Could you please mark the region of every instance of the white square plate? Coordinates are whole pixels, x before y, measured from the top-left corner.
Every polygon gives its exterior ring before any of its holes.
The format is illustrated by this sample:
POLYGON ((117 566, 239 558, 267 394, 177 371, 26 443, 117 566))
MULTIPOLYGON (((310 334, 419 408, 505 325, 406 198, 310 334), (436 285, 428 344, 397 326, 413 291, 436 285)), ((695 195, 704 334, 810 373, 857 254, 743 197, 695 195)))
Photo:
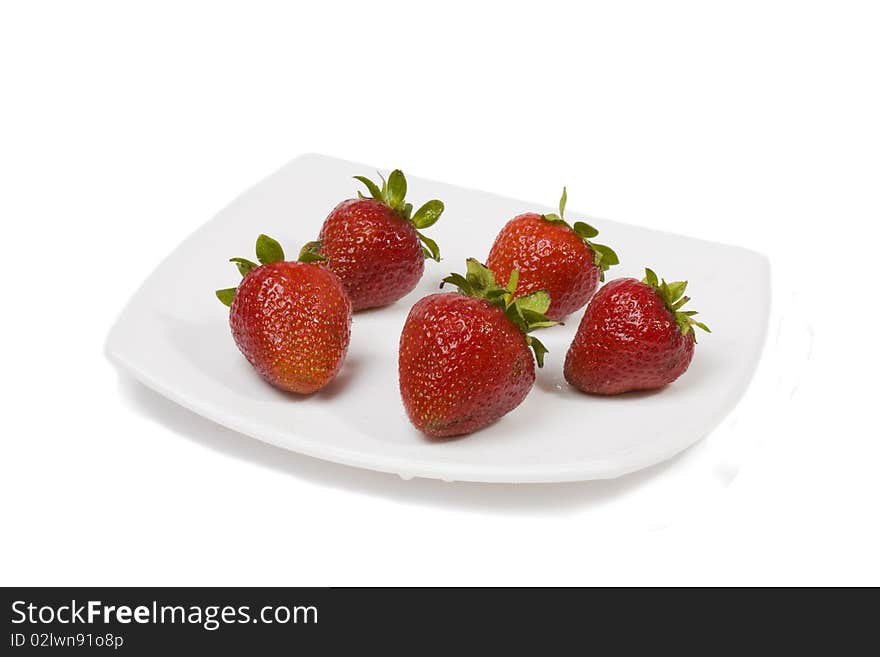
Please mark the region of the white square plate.
POLYGON ((571 315, 565 325, 539 332, 550 351, 530 395, 519 407, 492 426, 469 436, 444 442, 428 441, 409 424, 397 386, 397 344, 408 310, 417 299, 437 290, 440 280, 451 271, 463 272, 468 255, 484 260, 498 230, 510 218, 527 210, 550 211, 554 208, 410 177, 408 196, 416 206, 433 197, 445 201, 446 213, 428 232, 440 245, 443 262, 427 261, 425 275, 415 291, 391 306, 354 315, 350 350, 338 379, 310 398, 287 395, 269 386, 250 367, 233 344, 228 325, 228 310, 215 299, 214 290, 236 284, 239 276, 228 257, 251 257, 256 236, 262 231, 280 240, 291 258, 305 242, 315 238, 326 215, 340 200, 352 197, 359 186, 352 175, 375 176, 375 168, 318 155, 303 155, 248 191, 187 239, 153 272, 134 296, 111 331, 107 345, 108 357, 143 383, 194 412, 249 436, 317 458, 401 475, 484 482, 555 482, 617 477, 671 457, 707 435, 733 407, 744 392, 760 358, 769 311, 769 266, 765 256, 743 249, 589 217, 568 210, 569 220, 588 219, 620 256, 622 264, 609 272, 609 277, 642 276, 646 264, 669 280, 688 280, 691 303, 714 333, 701 336, 691 368, 678 381, 659 391, 610 397, 590 397, 568 387, 561 372, 565 354, 583 311, 571 315))

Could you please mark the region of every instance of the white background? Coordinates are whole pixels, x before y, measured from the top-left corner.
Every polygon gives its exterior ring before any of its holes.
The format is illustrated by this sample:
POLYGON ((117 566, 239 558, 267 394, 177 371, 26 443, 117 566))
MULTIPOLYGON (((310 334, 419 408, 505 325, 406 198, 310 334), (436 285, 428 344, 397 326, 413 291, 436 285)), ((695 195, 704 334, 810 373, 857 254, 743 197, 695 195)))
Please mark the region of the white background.
POLYGON ((0 232, 3 248, 0 504, 0 584, 22 584, 880 584, 878 510, 880 444, 876 422, 878 321, 876 241, 880 207, 880 19, 871 2, 601 3, 356 3, 10 2, 0 8, 0 232), (314 151, 548 204, 566 182, 572 210, 754 248, 769 255, 773 269, 773 314, 762 366, 741 405, 706 442, 669 464, 618 481, 555 486, 493 486, 411 481, 319 462, 257 443, 197 418, 118 374, 101 353, 107 331, 129 296, 165 254, 236 195, 299 153, 314 151))

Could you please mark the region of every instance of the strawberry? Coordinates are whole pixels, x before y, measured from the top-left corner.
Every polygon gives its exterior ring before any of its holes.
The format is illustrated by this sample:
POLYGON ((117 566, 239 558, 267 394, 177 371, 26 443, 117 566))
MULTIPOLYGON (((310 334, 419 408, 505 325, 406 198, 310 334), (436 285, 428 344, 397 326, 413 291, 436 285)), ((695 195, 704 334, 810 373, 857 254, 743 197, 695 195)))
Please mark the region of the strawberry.
POLYGON ((604 280, 604 272, 611 266, 619 263, 616 253, 609 247, 591 242, 590 239, 598 235, 598 230, 580 220, 571 225, 563 218, 568 193, 564 187, 559 204, 559 214, 526 213, 513 218, 502 229, 496 238, 487 260, 487 265, 501 281, 507 280, 514 268, 520 272, 516 295, 526 295, 541 289, 548 291, 552 301, 546 316, 557 321, 585 305, 594 293, 600 280, 604 280))
POLYGON ((688 282, 659 282, 653 270, 647 269, 645 279, 623 278, 609 282, 595 295, 586 310, 565 360, 564 375, 568 382, 585 392, 608 395, 634 390, 645 390, 659 388, 675 380, 686 371, 692 359, 696 342, 694 327, 709 331, 706 325, 693 319, 696 312, 679 310, 690 298, 683 295, 688 282))
POLYGON ((311 393, 324 387, 336 376, 346 355, 350 336, 351 304, 339 279, 322 265, 305 262, 285 261, 282 246, 271 238, 261 234, 256 243, 256 252, 260 265, 243 258, 231 258, 244 278, 238 287, 219 290, 215 294, 230 310, 229 321, 235 343, 245 357, 263 378, 282 390, 304 394, 311 393))
POLYGON ((394 170, 386 181, 382 176, 381 188, 363 175, 353 177, 367 186, 372 198, 366 198, 359 191, 358 198, 342 201, 326 218, 317 241, 306 244, 302 252, 325 259, 325 265, 340 278, 348 293, 355 311, 390 304, 412 291, 420 280, 424 270, 424 259, 440 260, 438 245, 419 231, 436 223, 445 207, 440 200, 429 200, 413 214, 413 206, 405 201, 407 182, 401 170, 394 170))
POLYGON ((544 315, 550 304, 550 297, 543 290, 515 299, 517 275, 514 270, 506 289, 498 285, 491 271, 474 259, 468 259, 466 277, 455 273, 443 280, 459 287, 459 293, 437 293, 421 299, 412 308, 404 325, 399 344, 399 385, 406 412, 417 429, 432 437, 446 437, 470 433, 488 425, 515 408, 524 400, 535 380, 535 364, 529 348, 533 348, 539 368, 542 364, 546 348, 535 338, 526 334, 532 329, 556 324, 544 315))

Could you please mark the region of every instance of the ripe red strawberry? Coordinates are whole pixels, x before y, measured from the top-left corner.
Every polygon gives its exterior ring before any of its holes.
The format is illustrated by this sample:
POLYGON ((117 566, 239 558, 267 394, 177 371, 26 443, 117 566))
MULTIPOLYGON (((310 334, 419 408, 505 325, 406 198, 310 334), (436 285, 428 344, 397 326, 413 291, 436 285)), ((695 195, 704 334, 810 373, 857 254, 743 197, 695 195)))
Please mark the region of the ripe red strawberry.
POLYGON ((680 310, 690 297, 683 296, 687 282, 660 283, 652 270, 646 268, 646 277, 642 282, 632 278, 618 279, 605 284, 588 305, 565 360, 564 374, 567 381, 585 392, 608 395, 629 391, 659 388, 675 380, 686 371, 692 359, 696 340, 694 325, 709 332, 706 325, 693 319, 696 312, 680 310))
POLYGON ((501 288, 490 271, 474 259, 468 259, 466 277, 454 273, 443 281, 458 286, 460 293, 438 293, 423 298, 412 307, 401 334, 399 349, 399 385, 405 409, 414 426, 431 437, 446 437, 470 433, 490 424, 518 406, 526 396, 535 381, 534 361, 529 349, 533 349, 540 368, 546 348, 527 332, 535 328, 555 325, 543 315, 551 302, 544 290, 516 299, 511 292, 516 288, 516 272, 511 278, 507 288, 501 288))
POLYGON ((552 301, 546 316, 557 321, 585 305, 594 293, 600 280, 604 280, 604 272, 611 266, 620 263, 612 248, 588 241, 599 234, 597 230, 584 222, 576 222, 570 226, 563 217, 568 194, 564 187, 559 206, 559 214, 526 213, 513 218, 502 228, 493 245, 486 263, 501 281, 507 280, 514 268, 519 271, 519 284, 515 294, 524 295, 543 289, 548 292, 552 301))
POLYGON ((413 206, 405 201, 407 185, 404 175, 400 170, 394 170, 386 181, 383 176, 381 188, 364 176, 354 177, 365 184, 371 195, 369 199, 358 193, 359 198, 343 201, 326 217, 318 241, 305 244, 302 252, 323 258, 327 267, 339 277, 348 293, 355 311, 390 304, 413 290, 420 280, 424 270, 424 259, 429 258, 439 261, 439 250, 436 243, 422 234, 420 230, 431 226, 438 220, 445 207, 440 200, 430 200, 413 214, 413 206))
POLYGON ((243 258, 232 258, 244 278, 238 287, 216 291, 218 298, 230 308, 230 325, 235 343, 252 366, 269 382, 282 390, 304 394, 319 390, 332 381, 340 369, 349 345, 351 317, 351 304, 339 279, 323 266, 304 262, 284 261, 284 253, 277 241, 260 234, 256 244, 256 253, 261 266, 243 258))

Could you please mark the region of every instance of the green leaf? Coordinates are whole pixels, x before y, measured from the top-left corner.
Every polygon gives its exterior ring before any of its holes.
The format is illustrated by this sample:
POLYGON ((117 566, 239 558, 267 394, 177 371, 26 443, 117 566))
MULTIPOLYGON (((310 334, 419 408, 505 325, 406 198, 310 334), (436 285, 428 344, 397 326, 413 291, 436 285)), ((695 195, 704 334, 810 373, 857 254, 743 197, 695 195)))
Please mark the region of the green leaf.
POLYGON ((380 198, 383 202, 387 203, 388 191, 388 187, 387 182, 385 178, 381 173, 377 172, 379 176, 381 181, 380 198))
POLYGON ((233 287, 234 288, 220 289, 215 291, 216 296, 223 304, 227 306, 231 306, 235 296, 237 288, 233 287))
MULTIPOLYGON (((365 185, 370 193, 373 199, 382 201, 384 200, 381 192, 378 186, 372 181, 364 176, 354 176, 353 178, 359 181, 365 185)), ((364 198, 362 194, 358 191, 359 197, 364 198)))
POLYGON ((418 229, 422 229, 430 227, 438 220, 445 208, 442 201, 434 199, 427 202, 419 208, 413 216, 411 220, 414 226, 418 229))
MULTIPOLYGON (((671 306, 672 311, 676 311, 687 303, 691 298, 687 296, 683 296, 673 304, 671 306)), ((688 312, 683 312, 682 314, 686 315, 690 314, 694 314, 693 310, 688 312)))
POLYGON ((542 368, 544 363, 544 357, 548 352, 548 350, 541 341, 533 336, 529 335, 525 337, 527 343, 533 350, 538 368, 542 368))
POLYGON ((513 296, 519 277, 517 270, 513 270, 506 286, 502 287, 491 270, 477 260, 470 258, 467 262, 467 275, 452 274, 443 280, 443 284, 450 283, 458 286, 460 293, 477 298, 485 299, 503 311, 510 322, 525 334, 534 329, 552 326, 558 323, 548 319, 545 314, 550 305, 550 295, 542 290, 518 298, 513 296))
POLYGON ((540 290, 518 298, 516 302, 520 309, 529 311, 543 315, 546 313, 550 306, 551 300, 549 293, 543 290, 540 290))
POLYGON ((468 258, 466 262, 467 268, 466 276, 454 273, 442 280, 458 286, 460 291, 468 296, 498 300, 508 292, 498 285, 493 273, 480 262, 473 258, 468 258))
POLYGON ((250 271, 258 266, 257 264, 249 260, 242 258, 235 257, 230 259, 230 263, 231 262, 235 263, 240 273, 243 277, 247 275, 250 271))
POLYGON ((278 261, 284 260, 284 252, 280 244, 274 239, 263 234, 258 237, 256 244, 256 252, 257 258, 261 264, 267 264, 278 261))
POLYGON ((442 289, 446 283, 456 286, 464 294, 469 295, 470 285, 466 278, 460 274, 456 273, 453 273, 442 279, 440 286, 442 289))
POLYGON ((492 271, 474 258, 468 258, 466 262, 467 270, 467 279, 475 293, 482 296, 488 292, 499 287, 492 271))
POLYGON ((547 328, 559 325, 565 325, 561 322, 559 322, 552 320, 546 320, 542 321, 529 322, 529 331, 542 328, 547 328))
POLYGON ((426 259, 430 259, 440 262, 440 251, 437 243, 420 232, 416 231, 419 238, 423 246, 423 252, 426 259))
POLYGON ((562 194, 559 203, 559 216, 564 219, 564 214, 567 201, 567 190, 564 185, 562 194))
POLYGON ((586 242, 593 251, 594 255, 594 264, 600 268, 600 281, 605 281, 605 272, 612 266, 619 264, 619 259, 616 253, 609 247, 604 245, 586 242))
POLYGON ((601 259, 599 263, 598 263, 604 270, 611 266, 619 264, 619 259, 614 250, 607 246, 599 244, 591 243, 589 245, 594 252, 599 255, 601 259))
MULTIPOLYGON (((501 298, 507 318, 524 333, 527 333, 527 323, 522 313, 521 309, 516 303, 512 303, 510 296, 505 293, 501 298)), ((495 299, 499 298, 495 294, 495 299)), ((495 305, 499 305, 496 301, 495 305)))
POLYGON ((558 322, 548 319, 545 314, 550 305, 550 295, 545 291, 541 290, 515 299, 508 293, 507 306, 505 312, 508 319, 518 327, 524 334, 536 329, 550 327, 558 324, 558 322))
POLYGON ((678 281, 678 282, 667 283, 668 296, 669 295, 667 300, 669 304, 673 304, 681 298, 687 286, 687 281, 678 281))
POLYGON ((509 293, 514 294, 516 290, 518 283, 519 277, 519 273, 517 269, 512 269, 509 278, 506 289, 509 293))
POLYGON ((557 321, 546 319, 539 319, 540 315, 524 310, 523 313, 523 317, 527 325, 527 329, 529 331, 542 328, 547 328, 561 324, 557 321))
POLYGON ((309 263, 320 262, 326 260, 326 257, 321 254, 322 242, 320 241, 310 241, 305 244, 300 251, 298 258, 298 262, 309 263))
POLYGON ((513 296, 506 289, 499 286, 485 291, 480 295, 499 307, 508 308, 514 300, 513 296))
POLYGON ((551 223, 567 223, 563 219, 556 214, 552 213, 543 215, 543 218, 547 221, 551 223))
POLYGON ((595 237, 599 234, 599 231, 592 226, 584 222, 579 221, 574 223, 573 229, 582 239, 589 239, 595 237))
POLYGON ((658 279, 657 273, 646 267, 645 276, 642 282, 651 286, 659 295, 668 309, 672 314, 683 335, 692 334, 695 343, 697 342, 694 327, 698 327, 707 332, 712 332, 706 325, 693 319, 694 315, 699 314, 695 310, 680 310, 691 298, 683 295, 688 285, 687 281, 676 281, 668 284, 664 279, 658 279))
POLYGON ((390 207, 396 210, 402 210, 407 189, 407 185, 405 177, 401 170, 395 169, 389 176, 387 184, 387 202, 390 207))
POLYGON ((401 213, 407 221, 411 221, 413 207, 411 203, 406 203, 401 213))

